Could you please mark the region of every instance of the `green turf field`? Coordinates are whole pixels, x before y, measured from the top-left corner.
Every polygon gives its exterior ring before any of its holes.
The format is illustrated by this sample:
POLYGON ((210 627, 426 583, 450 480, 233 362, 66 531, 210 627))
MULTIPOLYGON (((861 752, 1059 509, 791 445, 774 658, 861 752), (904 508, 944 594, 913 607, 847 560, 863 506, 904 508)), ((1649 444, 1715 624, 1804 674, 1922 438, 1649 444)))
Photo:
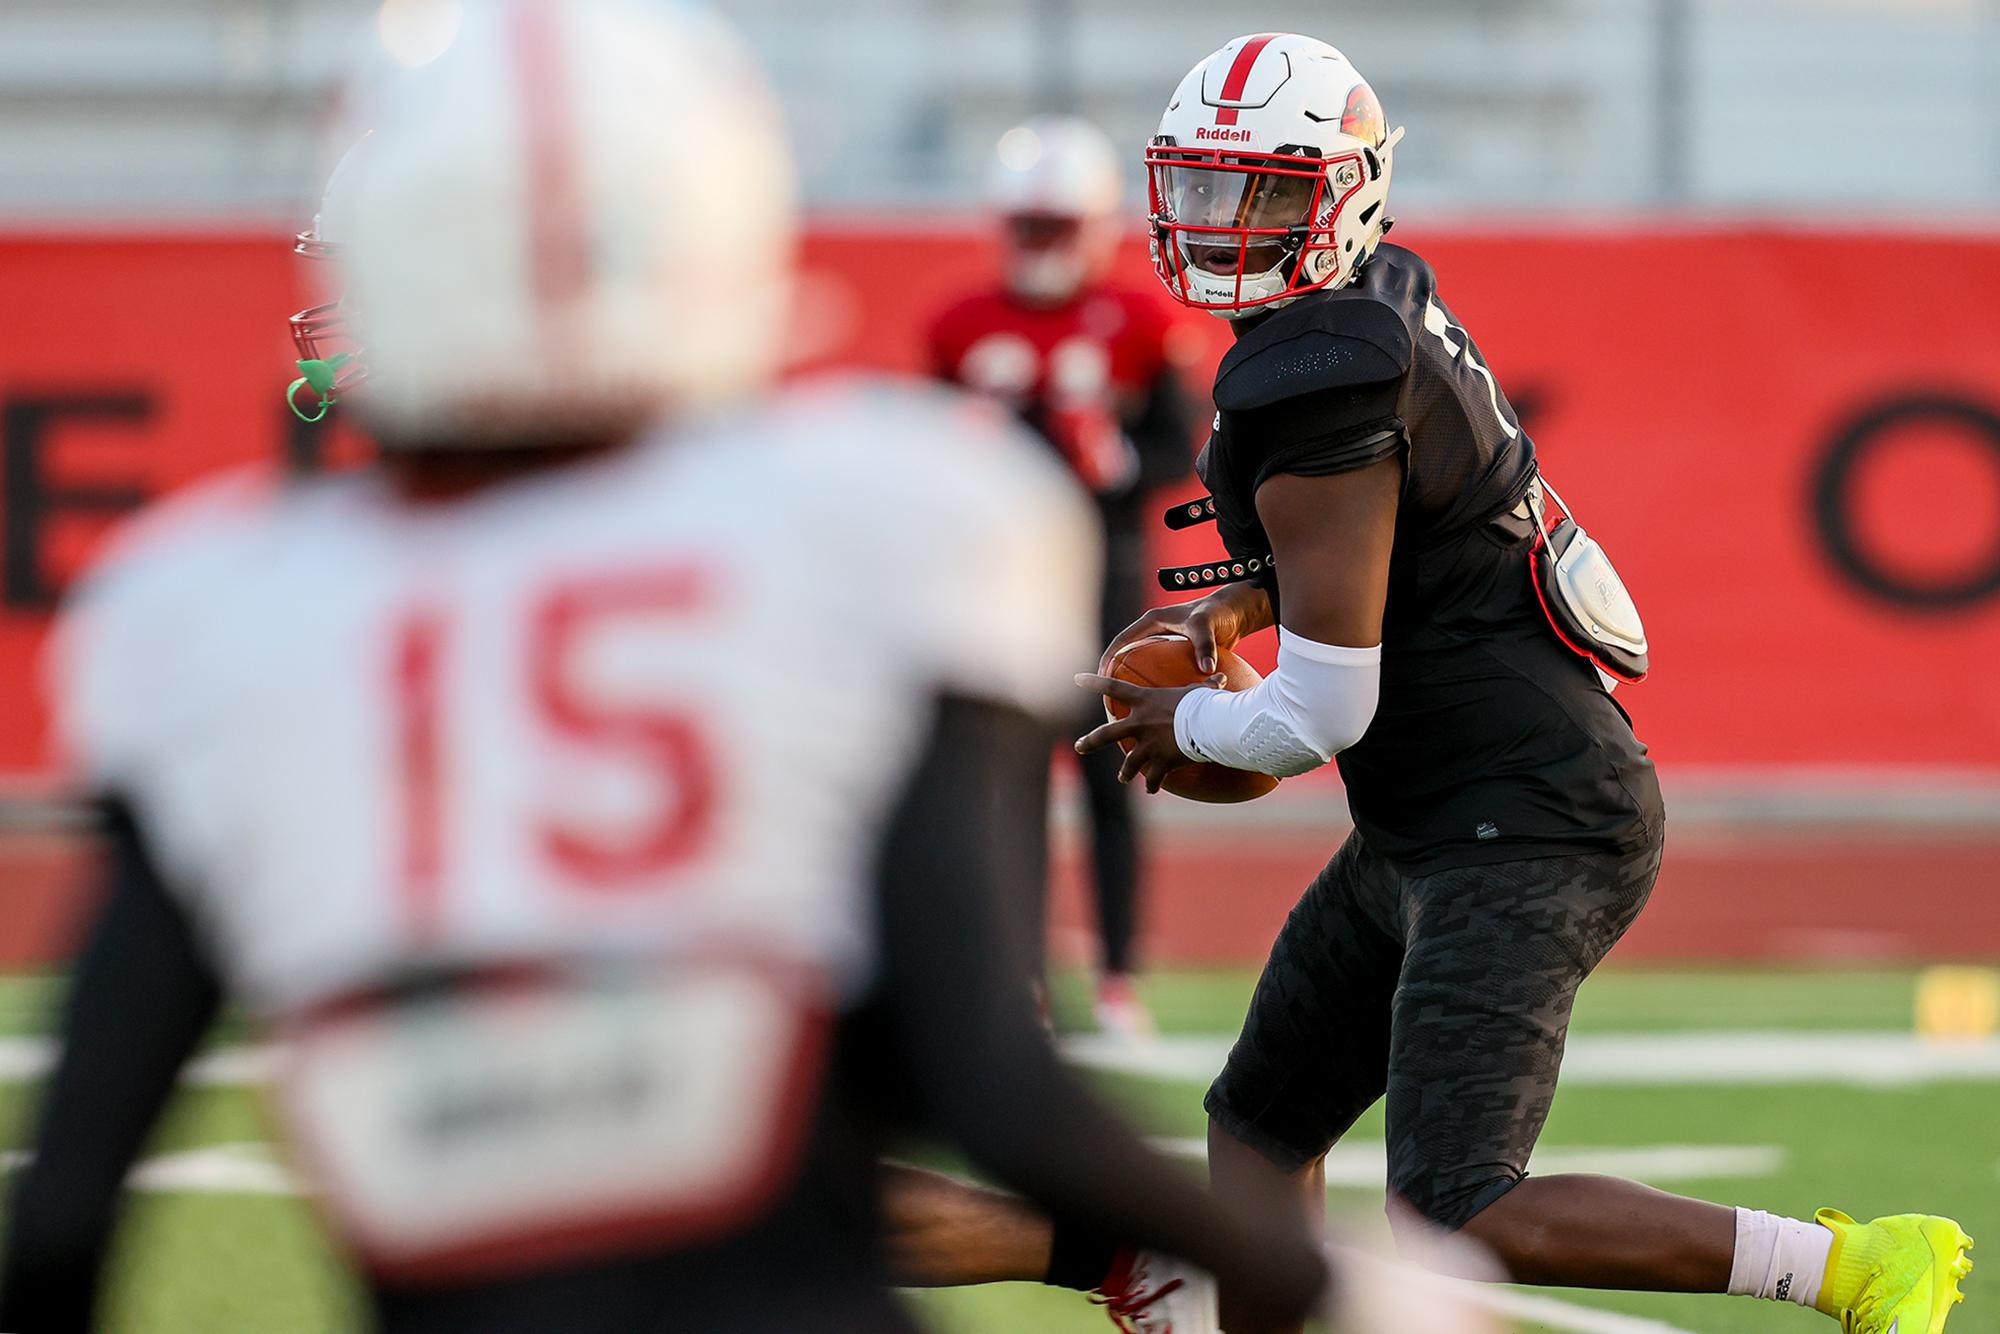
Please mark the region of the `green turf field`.
MULTIPOLYGON (((1829 1034, 1874 1033, 1886 1039, 1908 1031, 1913 979, 1907 972, 1692 972, 1611 970, 1590 984, 1577 1007, 1576 1036, 1614 1049, 1627 1038, 1685 1038, 1692 1041, 1741 1040, 1753 1029, 1796 1034, 1863 1072, 1834 1082, 1761 1082, 1757 1069, 1726 1078, 1712 1071, 1697 1084, 1623 1082, 1617 1074, 1584 1079, 1584 1043, 1572 1050, 1578 1082, 1560 1095, 1542 1147, 1552 1161, 1590 1151, 1654 1164, 1661 1145, 1691 1151, 1659 1184, 1691 1194, 1797 1214, 1831 1203, 1859 1216, 1916 1209, 1954 1213, 1974 1235, 2000 1236, 2000 1078, 1990 1069, 1885 1084, 1894 1071, 1872 1067, 1865 1041, 1842 1043, 1829 1034), (1704 1150, 1741 1150, 1704 1179, 1704 1150)), ((350 1329, 355 1325, 350 1294, 303 1207, 290 1198, 219 1193, 156 1193, 135 1197, 108 1328, 133 1334, 219 1334, 350 1329)), ((1654 1330, 1720 1334, 1833 1328, 1812 1313, 1739 1299, 1554 1292, 1565 1307, 1559 1323, 1520 1325, 1521 1330, 1593 1329, 1592 1309, 1648 1317, 1654 1330)), ((918 1297, 933 1328, 966 1334, 1095 1331, 1110 1327, 1075 1294, 1013 1285, 918 1297)), ((1168 1035, 1226 1035, 1238 1018, 1251 981, 1247 972, 1173 974, 1153 979, 1148 993, 1168 1035)), ((213 1087, 185 1094, 153 1153, 259 1141, 265 1135, 249 1093, 213 1087)), ((1156 1135, 1183 1137, 1201 1133, 1200 1084, 1188 1080, 1118 1074, 1104 1083, 1156 1135)), ((0 981, 0 1036, 32 1035, 41 1029, 52 988, 32 980, 0 981)), ((1989 1297, 1976 1275, 1953 1334, 2000 1328, 2000 1287, 1989 1297)), ((18 1083, 0 1084, 0 1144, 18 1144, 31 1092, 18 1083)), ((1380 1190, 1355 1184, 1332 1191, 1334 1207, 1373 1220, 1380 1190)), ((1360 1125, 1344 1151, 1360 1158, 1381 1135, 1379 1118, 1360 1125)), ((1058 988, 1059 1016, 1083 1009, 1079 991, 1058 988)))

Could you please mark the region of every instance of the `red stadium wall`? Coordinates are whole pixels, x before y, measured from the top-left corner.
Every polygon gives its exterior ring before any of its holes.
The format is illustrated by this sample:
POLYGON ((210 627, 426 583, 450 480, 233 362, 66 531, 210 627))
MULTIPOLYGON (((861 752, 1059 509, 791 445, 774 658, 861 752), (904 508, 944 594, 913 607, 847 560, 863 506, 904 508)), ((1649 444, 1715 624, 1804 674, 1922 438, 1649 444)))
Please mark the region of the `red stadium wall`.
MULTIPOLYGON (((2000 769, 2000 300, 2000 240, 1778 231, 1633 230, 1476 235, 1407 229, 1397 237, 1424 250, 1541 447, 1547 473, 1608 545, 1642 604, 1654 643, 1655 677, 1628 696, 1644 735, 1669 764, 2000 769)), ((301 300, 302 264, 267 236, 152 238, 0 237, 0 671, 0 773, 42 773, 50 762, 34 669, 50 605, 115 512, 206 470, 251 458, 347 456, 359 447, 344 432, 295 427, 279 399, 290 354, 281 317, 301 300)), ((991 258, 976 231, 824 226, 810 239, 805 303, 787 337, 806 363, 914 368, 922 317, 986 271, 991 258)), ((1212 552, 1213 536, 1197 530, 1162 553, 1193 560, 1212 552)), ((1210 366, 1225 337, 1218 323, 1189 317, 1210 366)), ((1135 254, 1131 281, 1152 281, 1135 254)))

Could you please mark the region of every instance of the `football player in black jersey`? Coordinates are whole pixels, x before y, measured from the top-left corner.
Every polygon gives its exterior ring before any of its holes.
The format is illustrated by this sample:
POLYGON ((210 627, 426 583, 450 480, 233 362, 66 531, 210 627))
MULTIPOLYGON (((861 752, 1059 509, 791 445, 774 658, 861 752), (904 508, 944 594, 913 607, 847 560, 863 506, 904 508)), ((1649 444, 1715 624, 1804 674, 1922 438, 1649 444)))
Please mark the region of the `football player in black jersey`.
MULTIPOLYGON (((1148 151, 1155 267, 1177 300, 1231 319, 1237 339, 1215 379, 1216 426, 1200 461, 1228 559, 1165 574, 1168 584, 1214 591, 1139 619, 1110 648, 1153 633, 1187 634, 1203 663, 1251 632, 1278 628, 1278 670, 1249 692, 1144 689, 1095 674, 1078 681, 1130 706, 1130 715, 1079 740, 1082 753, 1129 740, 1121 777, 1153 788, 1190 758, 1287 777, 1337 761, 1356 828, 1289 915, 1262 974, 1242 1034, 1207 1097, 1212 1185, 1226 1197, 1287 1179, 1316 1213, 1324 1204, 1324 1155, 1366 1109, 1385 1097, 1390 1190, 1408 1216, 1482 1243, 1518 1283, 1743 1294, 1812 1305, 1865 1334, 1937 1334, 1957 1299, 1967 1240, 1950 1220, 1908 1214, 1861 1225, 1830 1209, 1808 1222, 1668 1195, 1629 1181, 1583 1175, 1527 1176, 1527 1162, 1552 1101, 1575 991, 1644 907, 1660 865, 1665 815, 1653 767, 1610 686, 1645 672, 1643 633, 1617 578, 1570 522, 1549 530, 1534 448, 1471 337, 1438 295, 1435 274, 1415 252, 1382 242, 1394 145, 1375 95, 1338 50, 1304 37, 1261 33, 1231 41, 1183 80, 1148 151), (1597 561, 1588 588, 1548 574, 1550 553, 1597 561)), ((1134 1329, 1207 1330, 1191 1278, 1056 1224, 1048 1234, 1052 1273, 1105 1266, 1115 1303, 1134 1329)), ((1233 1334, 1282 1329, 1259 1321, 1225 1289, 1219 1323, 1233 1334)))

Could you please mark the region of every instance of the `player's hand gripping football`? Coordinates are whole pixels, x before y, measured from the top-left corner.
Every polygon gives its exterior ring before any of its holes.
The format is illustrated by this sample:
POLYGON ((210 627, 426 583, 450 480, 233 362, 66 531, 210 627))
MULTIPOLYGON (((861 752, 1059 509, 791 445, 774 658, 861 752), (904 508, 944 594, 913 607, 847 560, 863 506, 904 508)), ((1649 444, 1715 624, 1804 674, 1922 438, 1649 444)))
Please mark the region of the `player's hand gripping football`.
POLYGON ((1128 715, 1094 729, 1076 742, 1077 753, 1087 754, 1106 745, 1130 740, 1119 775, 1121 783, 1143 778, 1147 792, 1158 792, 1170 772, 1190 762, 1179 748, 1174 731, 1174 715, 1180 700, 1192 689, 1220 688, 1225 682, 1220 674, 1187 686, 1154 689, 1118 680, 1108 674, 1113 658, 1128 645, 1156 635, 1179 635, 1189 640, 1201 671, 1216 672, 1219 652, 1233 647, 1240 639, 1274 623, 1269 598, 1263 590, 1246 585, 1228 585, 1196 601, 1151 609, 1113 639, 1100 661, 1098 673, 1076 676, 1077 685, 1128 707, 1128 715))
POLYGON ((1106 672, 1113 657, 1129 644, 1155 635, 1170 634, 1185 636, 1194 648, 1199 668, 1207 673, 1216 670, 1218 650, 1232 648, 1239 639, 1275 624, 1269 597, 1263 589, 1246 584, 1228 585, 1194 601, 1149 609, 1111 641, 1100 658, 1099 674, 1106 672))
POLYGON ((1169 772, 1189 763, 1191 758, 1180 750, 1175 733, 1175 713, 1181 699, 1193 690, 1222 688, 1226 678, 1220 673, 1188 686, 1165 688, 1145 687, 1100 674, 1079 674, 1074 678, 1078 686, 1130 707, 1127 716, 1103 724, 1076 741, 1075 750, 1081 755, 1129 739, 1132 743, 1124 757, 1118 777, 1122 784, 1142 778, 1149 793, 1158 793, 1169 772))

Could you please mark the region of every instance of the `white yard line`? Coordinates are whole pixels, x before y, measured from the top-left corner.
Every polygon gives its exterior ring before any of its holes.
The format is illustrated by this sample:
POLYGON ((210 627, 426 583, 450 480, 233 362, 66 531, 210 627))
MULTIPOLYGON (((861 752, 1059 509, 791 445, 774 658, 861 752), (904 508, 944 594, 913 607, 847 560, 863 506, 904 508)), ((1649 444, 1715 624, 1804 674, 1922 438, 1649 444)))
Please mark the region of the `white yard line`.
MULTIPOLYGON (((1786 1151, 1778 1146, 1674 1145, 1548 1148, 1537 1151, 1530 1167, 1540 1173, 1591 1173, 1624 1177, 1651 1184, 1728 1179, 1753 1179, 1778 1175, 1786 1164, 1786 1151)), ((1387 1177, 1386 1146, 1380 1141, 1345 1141, 1326 1156, 1326 1179, 1329 1186, 1381 1189, 1387 1177)), ((1162 1152, 1195 1159, 1206 1156, 1206 1142, 1198 1137, 1156 1138, 1153 1142, 1162 1152)))
MULTIPOLYGON (((1564 1086, 1747 1086, 1807 1083, 1898 1088, 1933 1082, 2000 1082, 2000 1039, 1933 1040, 1896 1032, 1746 1031, 1585 1036, 1570 1039, 1563 1069, 1564 1086)), ((1078 1064, 1104 1071, 1203 1083, 1219 1072, 1233 1040, 1232 1035, 1180 1035, 1139 1042, 1109 1040, 1093 1035, 1074 1035, 1061 1040, 1066 1054, 1078 1064)), ((270 1079, 275 1069, 275 1051, 266 1045, 218 1048, 190 1066, 188 1082, 206 1086, 260 1083, 270 1079)), ((0 1038, 0 1084, 28 1082, 43 1077, 54 1060, 54 1044, 43 1037, 0 1038)))
MULTIPOLYGON (((130 1179, 131 1188, 147 1192, 250 1196, 292 1196, 301 1193, 299 1183, 275 1156, 270 1145, 259 1143, 227 1143, 157 1156, 140 1164, 130 1179)), ((1592 1308, 1516 1290, 1422 1274, 1421 1281, 1447 1284, 1460 1291, 1467 1301, 1508 1318, 1529 1321, 1570 1334, 1693 1334, 1661 1322, 1592 1308)), ((1335 1167, 1344 1156, 1371 1161, 1370 1185, 1382 1179, 1381 1145, 1337 1149, 1329 1160, 1329 1184, 1337 1184, 1335 1167)), ((1651 1150, 1590 1151, 1594 1153, 1748 1155, 1777 1154, 1769 1149, 1708 1149, 1663 1145, 1651 1150)), ((0 1171, 18 1167, 27 1155, 0 1152, 0 1171)), ((1161 1141, 1162 1146, 1177 1152, 1199 1147, 1199 1141, 1161 1141)), ((1536 1163, 1547 1168, 1560 1154, 1538 1156, 1536 1163)))
POLYGON ((129 1181, 132 1188, 149 1192, 287 1196, 301 1194, 299 1183, 275 1157, 270 1146, 258 1143, 222 1144, 159 1156, 142 1162, 129 1181))
MULTIPOLYGON (((1945 1082, 2000 1083, 2000 1040, 1933 1040, 1899 1032, 1705 1032, 1701 1034, 1625 1034, 1572 1039, 1562 1066, 1563 1086, 1685 1086, 1689 1084, 1831 1084, 1886 1088, 1945 1082)), ((1077 1064, 1109 1072, 1196 1083, 1214 1079, 1235 1038, 1226 1034, 1173 1034, 1145 1042, 1123 1042, 1080 1033, 1062 1040, 1062 1049, 1077 1064)), ((188 1067, 189 1084, 261 1084, 272 1077, 277 1059, 271 1046, 225 1046, 188 1067)), ((0 1038, 0 1084, 24 1084, 47 1074, 57 1052, 49 1038, 0 1038)))
MULTIPOLYGON (((227 1143, 157 1156, 142 1163, 131 1176, 130 1186, 145 1192, 264 1196, 299 1195, 300 1186, 269 1146, 261 1143, 227 1143)), ((1469 1302, 1511 1319, 1530 1321, 1567 1334, 1694 1334, 1658 1321, 1601 1310, 1522 1291, 1423 1275, 1422 1281, 1452 1285, 1469 1302)), ((1649 1149, 1588 1151, 1592 1155, 1623 1154, 1635 1158, 1650 1154, 1670 1163, 1673 1155, 1711 1155, 1710 1170, 1717 1175, 1726 1155, 1738 1155, 1738 1167, 1756 1167, 1779 1151, 1765 1148, 1702 1148, 1691 1146, 1659 1146, 1649 1149)), ((1370 1184, 1382 1180, 1381 1145, 1344 1147, 1329 1158, 1329 1184, 1335 1184, 1336 1166, 1347 1158, 1370 1163, 1370 1184)), ((27 1155, 0 1152, 0 1171, 18 1167, 27 1155)), ((1178 1151, 1200 1148, 1198 1141, 1161 1141, 1163 1147, 1178 1151)), ((1548 1170, 1562 1154, 1549 1153, 1535 1161, 1548 1170)))
MULTIPOLYGON (((275 1073, 275 1049, 261 1044, 220 1048, 196 1060, 186 1072, 184 1082, 202 1086, 232 1086, 267 1082, 275 1073)), ((57 1048, 53 1040, 31 1037, 0 1038, 0 1084, 29 1082, 42 1078, 53 1065, 57 1048)))
MULTIPOLYGON (((1786 1154, 1776 1146, 1715 1146, 1663 1145, 1616 1148, 1548 1149, 1537 1154, 1532 1165, 1541 1172, 1602 1172, 1656 1184, 1683 1180, 1763 1177, 1782 1171, 1786 1154)), ((300 1187, 267 1143, 224 1143, 157 1156, 141 1163, 130 1181, 134 1189, 161 1192, 274 1195, 297 1194, 300 1187)), ((1327 1157, 1327 1183, 1338 1187, 1379 1187, 1386 1178, 1386 1147, 1378 1142, 1340 1144, 1327 1157)), ((1162 1138, 1153 1141, 1163 1152, 1198 1158, 1206 1152, 1202 1139, 1162 1138)), ((16 1167, 25 1159, 21 1153, 0 1154, 0 1168, 16 1167)))
MULTIPOLYGON (((1487 1282, 1445 1276, 1399 1258, 1390 1258, 1368 1249, 1333 1242, 1327 1249, 1337 1271, 1347 1272, 1358 1300, 1349 1314, 1351 1323, 1402 1333, 1419 1312, 1405 1303, 1428 1292, 1434 1295, 1426 1302, 1434 1319, 1444 1316, 1443 1307, 1473 1307, 1571 1334, 1694 1334, 1675 1326, 1487 1282)), ((1449 1240, 1427 1261, 1445 1272, 1470 1274, 1491 1266, 1456 1240, 1449 1240)), ((1462 1328, 1465 1317, 1461 1308, 1455 1328, 1462 1328)))
MULTIPOLYGON (((1895 1087, 1945 1081, 2000 1082, 2000 1040, 1940 1041, 1894 1032, 1747 1031, 1574 1037, 1568 1044, 1562 1074, 1564 1086, 1755 1085, 1825 1083, 1878 1087, 1895 1087)), ((1224 1035, 1172 1035, 1137 1044, 1081 1035, 1064 1039, 1063 1048, 1074 1062, 1100 1070, 1191 1082, 1211 1079, 1220 1069, 1234 1038, 1224 1035)))
POLYGON ((1528 1321, 1573 1334, 1696 1334, 1689 1330, 1652 1319, 1598 1309, 1512 1289, 1489 1288, 1468 1294, 1469 1300, 1510 1318, 1528 1321))
MULTIPOLYGON (((290 1196, 302 1193, 298 1182, 277 1158, 271 1145, 255 1142, 219 1144, 157 1156, 140 1162, 126 1182, 131 1189, 154 1193, 290 1196)), ((30 1155, 17 1151, 0 1153, 0 1171, 10 1171, 24 1164, 30 1155)))

